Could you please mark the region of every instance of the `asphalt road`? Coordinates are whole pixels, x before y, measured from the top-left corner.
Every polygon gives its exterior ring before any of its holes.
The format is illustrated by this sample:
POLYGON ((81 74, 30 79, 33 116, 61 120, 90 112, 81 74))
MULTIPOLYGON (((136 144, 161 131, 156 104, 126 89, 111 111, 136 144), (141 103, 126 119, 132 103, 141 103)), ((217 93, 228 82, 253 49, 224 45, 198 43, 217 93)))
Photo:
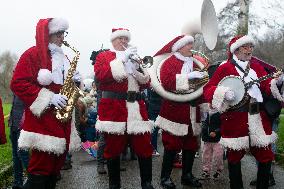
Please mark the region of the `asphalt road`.
MULTIPOLYGON (((107 174, 103 175, 99 175, 96 170, 97 162, 94 158, 90 156, 84 151, 80 151, 75 153, 74 153, 72 158, 73 164, 73 168, 68 170, 62 171, 62 179, 58 182, 57 187, 59 189, 108 189, 108 179, 107 174)), ((134 160, 135 161, 122 161, 121 165, 127 168, 126 172, 121 172, 122 186, 123 189, 140 189, 140 180, 138 162, 134 160)), ((256 177, 256 170, 254 158, 248 155, 243 158, 242 163, 242 168, 244 187, 246 189, 255 188, 249 186, 249 182, 256 177)), ((203 181, 203 189, 228 189, 229 187, 228 172, 227 167, 227 163, 225 160, 225 169, 221 177, 217 180, 212 179, 203 181)), ((156 189, 162 189, 159 184, 160 182, 160 173, 162 161, 162 156, 157 157, 153 157, 153 184, 156 189)), ((278 166, 275 166, 274 170, 274 174, 277 185, 270 189, 284 189, 284 170, 278 166)), ((177 189, 186 189, 192 187, 187 187, 180 184, 181 169, 175 168, 172 173, 172 177, 177 186, 177 189)), ((194 165, 194 175, 200 178, 201 172, 201 158, 196 158, 194 165)))

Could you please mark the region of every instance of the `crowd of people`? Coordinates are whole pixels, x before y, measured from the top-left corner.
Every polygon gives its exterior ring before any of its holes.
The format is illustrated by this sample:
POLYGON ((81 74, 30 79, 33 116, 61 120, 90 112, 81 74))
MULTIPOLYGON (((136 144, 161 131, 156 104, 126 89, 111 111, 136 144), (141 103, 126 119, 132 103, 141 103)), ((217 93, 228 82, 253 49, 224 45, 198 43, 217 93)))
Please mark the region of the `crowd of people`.
MULTIPOLYGON (((66 20, 59 18, 40 19, 36 27, 36 45, 25 51, 16 66, 11 83, 11 89, 14 95, 9 122, 13 152, 14 179, 13 188, 38 189, 53 189, 60 178, 60 170, 72 168, 71 161, 72 153, 80 148, 82 142, 90 141, 98 143, 97 156, 97 173, 109 175, 109 189, 118 189, 122 187, 120 171, 125 170, 119 163, 124 159, 129 147, 131 159, 138 160, 142 189, 153 189, 152 180, 152 156, 160 156, 157 140, 160 130, 164 149, 160 180, 161 186, 166 189, 175 189, 176 185, 170 176, 178 156, 182 172, 181 184, 198 188, 202 187, 202 179, 218 179, 223 172, 224 166, 223 159, 228 158, 230 189, 239 189, 244 188, 242 180, 241 160, 248 149, 257 161, 257 179, 250 183, 258 189, 266 189, 275 183, 271 167, 275 152, 271 148, 277 137, 271 126, 277 127, 276 119, 270 120, 265 108, 265 96, 269 96, 278 102, 284 102, 282 94, 283 75, 279 73, 259 83, 254 82, 268 73, 263 65, 252 57, 254 42, 250 36, 235 36, 228 45, 228 59, 218 66, 215 72, 209 75, 210 79, 204 87, 203 93, 193 100, 178 101, 166 98, 150 87, 151 79, 146 68, 137 59, 137 47, 130 46, 131 34, 129 30, 124 28, 112 29, 110 40, 113 48, 99 53, 93 58, 94 72, 94 81, 91 89, 84 91, 85 95, 74 104, 74 113, 70 119, 65 122, 58 120, 53 109, 64 109, 69 103, 68 97, 60 93, 60 89, 69 78, 68 71, 72 62, 65 56, 61 47, 66 36, 69 25, 66 20), (238 96, 232 87, 218 85, 221 81, 234 75, 251 85, 247 88, 247 101, 237 107, 231 106, 238 96), (202 176, 193 175, 193 166, 196 155, 200 150, 202 155, 202 176), (23 169, 28 170, 27 182, 23 182, 23 169), (203 141, 200 149, 200 140, 203 141)), ((190 90, 189 81, 203 79, 208 74, 201 70, 193 57, 192 49, 194 44, 194 37, 189 35, 179 35, 166 44, 153 57, 171 53, 160 68, 160 83, 165 90, 180 95, 187 94, 190 90)), ((79 72, 74 72, 70 82, 79 87, 83 84, 79 72)), ((1 143, 5 143, 5 136, 1 125, 0 135, 1 143)), ((0 124, 4 125, 2 115, 0 124)))

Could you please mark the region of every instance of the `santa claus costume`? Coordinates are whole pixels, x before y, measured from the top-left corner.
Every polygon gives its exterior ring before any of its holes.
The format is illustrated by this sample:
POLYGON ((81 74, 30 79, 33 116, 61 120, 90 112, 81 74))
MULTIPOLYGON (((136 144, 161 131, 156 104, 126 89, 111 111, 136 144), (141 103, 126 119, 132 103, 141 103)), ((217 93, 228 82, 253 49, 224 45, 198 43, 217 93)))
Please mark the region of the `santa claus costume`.
POLYGON ((238 76, 244 79, 246 83, 252 80, 255 80, 263 76, 267 75, 263 67, 256 59, 252 59, 249 61, 242 61, 238 59, 234 52, 240 47, 246 44, 253 44, 254 42, 252 38, 248 36, 237 36, 232 39, 229 44, 229 57, 227 61, 219 66, 213 76, 204 88, 204 95, 206 100, 211 103, 212 107, 221 112, 221 138, 220 142, 228 151, 229 172, 231 188, 243 188, 241 173, 241 166, 240 161, 245 154, 247 149, 249 149, 253 156, 260 162, 257 176, 258 176, 258 188, 267 188, 268 176, 271 164, 271 162, 274 158, 270 145, 271 143, 275 142, 277 137, 276 133, 272 132, 271 123, 263 107, 263 100, 262 93, 266 93, 268 95, 272 95, 279 100, 283 102, 283 98, 279 92, 276 79, 268 79, 261 82, 259 86, 255 84, 247 90, 250 100, 242 106, 235 109, 229 109, 229 103, 225 97, 226 92, 231 89, 228 87, 218 86, 218 83, 224 78, 228 76, 238 76), (253 104, 259 107, 259 111, 251 112, 248 108, 253 104))
POLYGON ((0 97, 0 144, 5 144, 7 142, 6 139, 5 129, 4 118, 2 103, 2 99, 0 97))
MULTIPOLYGON (((108 171, 109 175, 109 184, 110 188, 120 188, 120 155, 124 150, 127 144, 127 140, 131 142, 132 147, 138 158, 140 168, 141 184, 142 188, 145 189, 152 188, 151 182, 152 178, 152 146, 150 142, 153 123, 147 119, 148 117, 145 103, 141 95, 141 91, 149 86, 150 78, 145 69, 142 74, 135 69, 129 69, 129 65, 135 65, 135 62, 131 62, 131 60, 125 63, 121 60, 126 51, 120 51, 113 49, 100 53, 96 58, 94 69, 96 77, 99 83, 99 88, 102 92, 102 97, 98 109, 98 120, 96 124, 96 129, 103 133, 104 135, 106 145, 104 151, 104 156, 107 160, 108 171)), ((130 41, 130 33, 128 29, 119 28, 119 29, 112 29, 111 40, 112 41, 119 37, 126 37, 130 41)))
MULTIPOLYGON (((187 102, 178 102, 171 100, 163 99, 160 112, 155 122, 156 125, 163 130, 162 135, 162 140, 164 147, 164 151, 161 175, 161 185, 165 188, 175 188, 175 184, 172 182, 170 177, 174 159, 176 153, 182 150, 182 175, 181 180, 183 185, 189 185, 197 187, 201 187, 201 183, 192 175, 192 168, 195 154, 198 149, 197 135, 199 135, 201 130, 200 125, 200 98, 187 102)), ((189 43, 194 43, 194 39, 192 36, 182 35, 175 38, 162 48, 155 56, 161 55, 167 53, 174 53, 163 62, 160 71, 160 79, 162 87, 167 91, 173 92, 182 95, 190 90, 189 85, 189 79, 188 74, 194 71, 195 68, 199 68, 197 64, 194 61, 193 57, 186 57, 177 51, 189 43)))
POLYGON ((29 174, 25 188, 55 188, 56 181, 56 177, 60 172, 60 170, 65 160, 66 152, 80 148, 80 139, 76 131, 73 119, 65 123, 63 123, 56 119, 54 106, 51 104, 51 100, 59 91, 62 86, 70 65, 70 63, 59 46, 49 43, 49 36, 58 32, 62 32, 68 29, 68 22, 60 18, 46 19, 40 19, 36 27, 36 46, 31 47, 23 53, 15 69, 13 77, 11 81, 11 90, 24 102, 25 106, 24 121, 18 142, 20 149, 32 150, 30 161, 27 170, 29 174))

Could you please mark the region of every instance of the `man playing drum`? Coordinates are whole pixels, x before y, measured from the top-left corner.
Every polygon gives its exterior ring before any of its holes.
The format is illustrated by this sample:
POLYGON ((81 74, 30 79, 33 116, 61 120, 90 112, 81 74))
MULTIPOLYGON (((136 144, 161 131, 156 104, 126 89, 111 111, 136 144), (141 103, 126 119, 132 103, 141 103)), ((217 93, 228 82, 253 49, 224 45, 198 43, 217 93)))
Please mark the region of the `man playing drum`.
POLYGON ((274 158, 270 144, 277 140, 277 135, 271 129, 271 121, 264 110, 262 93, 273 96, 280 101, 284 100, 278 89, 282 84, 282 79, 277 78, 264 80, 258 84, 254 84, 246 88, 244 95, 247 95, 247 100, 242 103, 235 106, 230 105, 235 104, 235 100, 240 98, 238 89, 234 91, 235 86, 222 86, 221 83, 225 80, 237 76, 245 83, 258 79, 268 74, 255 58, 251 59, 254 46, 254 42, 252 38, 248 36, 236 36, 230 41, 228 49, 228 58, 227 62, 219 66, 207 85, 204 88, 204 98, 211 103, 212 107, 221 112, 221 133, 222 137, 220 142, 224 147, 228 149, 228 161, 230 184, 231 189, 238 189, 243 188, 241 169, 241 165, 240 161, 245 154, 248 148, 252 154, 259 162, 257 177, 257 189, 261 189, 268 188, 268 181, 271 162, 274 158))
MULTIPOLYGON (((198 149, 197 135, 200 134, 200 112, 198 100, 182 102, 178 102, 174 100, 164 99, 162 103, 159 115, 156 120, 156 125, 162 129, 162 139, 164 147, 164 151, 161 175, 161 184, 163 188, 170 189, 176 188, 170 177, 173 165, 173 163, 176 153, 182 150, 182 172, 181 183, 184 185, 188 185, 196 187, 201 187, 201 183, 192 175, 192 170, 195 154, 198 149)), ((193 46, 194 38, 188 35, 182 35, 175 38, 162 48, 155 56, 158 56, 167 53, 174 53, 170 57, 165 60, 162 65, 160 71, 160 78, 161 84, 166 91, 174 92, 174 93, 182 95, 189 92, 190 87, 189 84, 189 80, 192 80, 204 78, 204 72, 198 71, 194 71, 198 66, 194 61, 192 52, 191 51, 193 46)))

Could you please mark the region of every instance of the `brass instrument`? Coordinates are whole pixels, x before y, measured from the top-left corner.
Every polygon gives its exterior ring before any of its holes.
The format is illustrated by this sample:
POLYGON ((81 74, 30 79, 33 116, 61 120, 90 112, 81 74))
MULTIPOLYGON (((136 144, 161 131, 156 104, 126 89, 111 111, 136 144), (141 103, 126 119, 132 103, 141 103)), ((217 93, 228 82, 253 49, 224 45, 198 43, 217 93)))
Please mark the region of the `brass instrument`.
POLYGON ((63 41, 63 44, 67 47, 68 47, 75 52, 76 55, 75 56, 70 64, 70 67, 68 71, 67 76, 64 82, 63 87, 60 89, 60 93, 58 94, 65 95, 67 98, 67 104, 64 108, 60 109, 56 107, 55 106, 55 111, 56 117, 59 121, 64 122, 66 122, 71 119, 73 110, 76 103, 79 97, 84 95, 80 89, 76 86, 73 80, 73 77, 76 70, 78 59, 79 61, 80 52, 75 49, 75 48, 70 46, 66 41, 63 41))
MULTIPOLYGON (((139 63, 137 64, 141 66, 144 68, 148 68, 152 66, 153 64, 153 57, 149 56, 145 56, 143 59, 137 54, 133 54, 135 55, 130 55, 129 59, 133 62, 139 63)), ((124 46, 123 47, 124 49, 128 49, 124 46)))

